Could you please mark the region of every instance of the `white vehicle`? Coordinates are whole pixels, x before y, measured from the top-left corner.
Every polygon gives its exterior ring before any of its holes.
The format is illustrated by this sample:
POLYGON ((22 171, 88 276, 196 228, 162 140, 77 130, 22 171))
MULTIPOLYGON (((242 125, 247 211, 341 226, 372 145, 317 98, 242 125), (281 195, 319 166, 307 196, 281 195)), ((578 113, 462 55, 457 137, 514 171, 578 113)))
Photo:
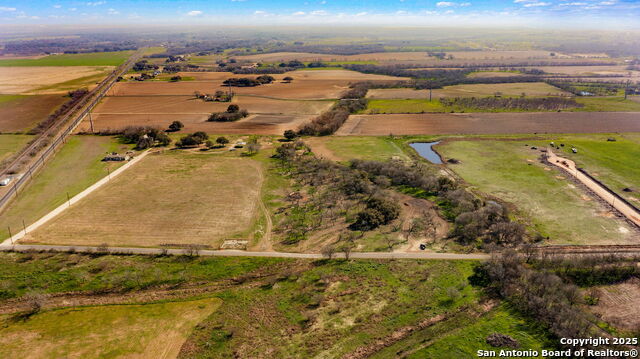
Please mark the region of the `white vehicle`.
POLYGON ((5 178, 1 180, 0 181, 0 186, 7 186, 12 180, 12 178, 8 177, 6 178, 5 178))

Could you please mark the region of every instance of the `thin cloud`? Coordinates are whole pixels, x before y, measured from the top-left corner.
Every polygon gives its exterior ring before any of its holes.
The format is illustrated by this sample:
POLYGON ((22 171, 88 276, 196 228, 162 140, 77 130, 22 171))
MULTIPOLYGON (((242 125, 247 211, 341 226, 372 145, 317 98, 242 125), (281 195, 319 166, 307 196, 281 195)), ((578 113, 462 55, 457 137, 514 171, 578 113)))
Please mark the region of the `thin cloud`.
POLYGON ((187 12, 186 16, 193 16, 191 17, 199 16, 203 14, 203 12, 199 10, 194 10, 187 12))
POLYGON ((87 2, 86 5, 89 6, 98 6, 103 5, 107 3, 106 1, 98 1, 94 2, 87 2))
POLYGON ((528 3, 522 6, 527 7, 543 7, 552 5, 551 3, 545 2, 536 2, 532 3, 528 3))
POLYGON ((0 11, 5 12, 13 12, 17 10, 15 7, 0 7, 0 11))

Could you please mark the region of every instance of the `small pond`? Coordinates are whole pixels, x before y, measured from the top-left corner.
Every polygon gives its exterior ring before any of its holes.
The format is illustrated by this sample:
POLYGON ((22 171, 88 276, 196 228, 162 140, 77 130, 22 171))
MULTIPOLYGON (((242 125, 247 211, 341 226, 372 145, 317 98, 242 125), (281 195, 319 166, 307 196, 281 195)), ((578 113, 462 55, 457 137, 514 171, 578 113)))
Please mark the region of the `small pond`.
POLYGON ((417 151, 420 156, 435 164, 443 164, 443 163, 440 157, 432 148, 435 145, 440 144, 440 140, 435 142, 411 143, 410 146, 417 151))

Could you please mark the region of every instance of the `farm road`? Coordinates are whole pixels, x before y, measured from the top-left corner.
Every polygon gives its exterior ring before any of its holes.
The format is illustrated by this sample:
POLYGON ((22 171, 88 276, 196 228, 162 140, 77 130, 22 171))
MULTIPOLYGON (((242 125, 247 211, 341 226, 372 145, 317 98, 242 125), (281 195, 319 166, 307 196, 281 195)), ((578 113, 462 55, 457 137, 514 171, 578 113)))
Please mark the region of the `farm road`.
POLYGON ((610 191, 577 169, 574 161, 557 156, 551 149, 547 149, 547 158, 548 162, 562 169, 574 177, 606 202, 611 205, 631 221, 631 222, 640 227, 640 215, 637 210, 621 200, 610 191))
MULTIPOLYGON (((102 248, 90 246, 37 245, 13 245, 1 244, 0 251, 47 251, 62 252, 95 253, 100 251, 115 254, 161 255, 165 254, 170 255, 182 255, 191 253, 191 249, 134 248, 118 247, 102 248)), ((353 259, 427 259, 450 260, 487 260, 490 256, 486 254, 467 254, 445 253, 421 252, 407 252, 403 253, 389 252, 352 252, 349 257, 353 259)), ((196 253, 200 256, 256 257, 290 258, 309 259, 321 259, 326 257, 319 253, 266 252, 254 251, 230 250, 200 250, 196 253)), ((344 253, 335 253, 334 258, 344 258, 344 253)))

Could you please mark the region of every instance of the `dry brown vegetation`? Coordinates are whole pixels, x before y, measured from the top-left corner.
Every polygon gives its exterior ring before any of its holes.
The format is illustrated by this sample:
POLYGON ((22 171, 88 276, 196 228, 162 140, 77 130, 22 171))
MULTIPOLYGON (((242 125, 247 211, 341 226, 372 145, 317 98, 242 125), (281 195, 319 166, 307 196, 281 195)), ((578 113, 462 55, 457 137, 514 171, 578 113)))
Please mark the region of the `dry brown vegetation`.
POLYGON ((262 181, 259 172, 259 165, 250 159, 227 157, 221 154, 187 153, 177 151, 151 155, 73 207, 25 238, 24 243, 50 243, 77 245, 92 245, 145 246, 201 244, 218 247, 224 239, 240 235, 251 226, 257 213, 257 201, 262 181))
POLYGON ((590 133, 635 132, 640 131, 640 124, 637 113, 586 113, 582 112, 570 113, 566 112, 558 113, 485 113, 463 114, 399 114, 377 115, 362 115, 352 116, 336 134, 341 135, 387 135, 391 133, 395 135, 445 134, 496 134, 525 133, 590 133))
POLYGON ((0 132, 18 132, 28 130, 32 128, 38 123, 47 119, 48 115, 53 112, 56 108, 68 99, 60 95, 38 95, 19 98, 0 104, 0 132))
POLYGON ((640 279, 633 278, 622 283, 607 286, 603 286, 596 289, 598 300, 597 306, 591 307, 591 310, 608 323, 622 330, 636 331, 640 330, 640 314, 638 311, 638 303, 640 303, 640 279))
MULTIPOLYGON (((523 93, 528 96, 567 95, 571 94, 546 83, 542 82, 535 82, 533 83, 512 83, 490 84, 469 84, 449 86, 441 89, 432 90, 432 98, 437 99, 441 97, 455 97, 492 96, 498 92, 503 96, 519 96, 523 93)), ((407 88, 398 88, 396 89, 373 89, 368 91, 367 98, 378 99, 406 99, 419 98, 429 99, 429 90, 418 90, 407 88)))
POLYGON ((72 84, 73 89, 80 87, 89 85, 96 82, 94 77, 101 75, 105 75, 114 68, 106 66, 97 67, 95 66, 72 66, 62 67, 51 66, 47 67, 0 67, 0 93, 5 94, 50 94, 63 93, 69 90, 63 84, 77 80, 78 84, 72 84), (91 81, 83 83, 82 78, 89 78, 91 81))

